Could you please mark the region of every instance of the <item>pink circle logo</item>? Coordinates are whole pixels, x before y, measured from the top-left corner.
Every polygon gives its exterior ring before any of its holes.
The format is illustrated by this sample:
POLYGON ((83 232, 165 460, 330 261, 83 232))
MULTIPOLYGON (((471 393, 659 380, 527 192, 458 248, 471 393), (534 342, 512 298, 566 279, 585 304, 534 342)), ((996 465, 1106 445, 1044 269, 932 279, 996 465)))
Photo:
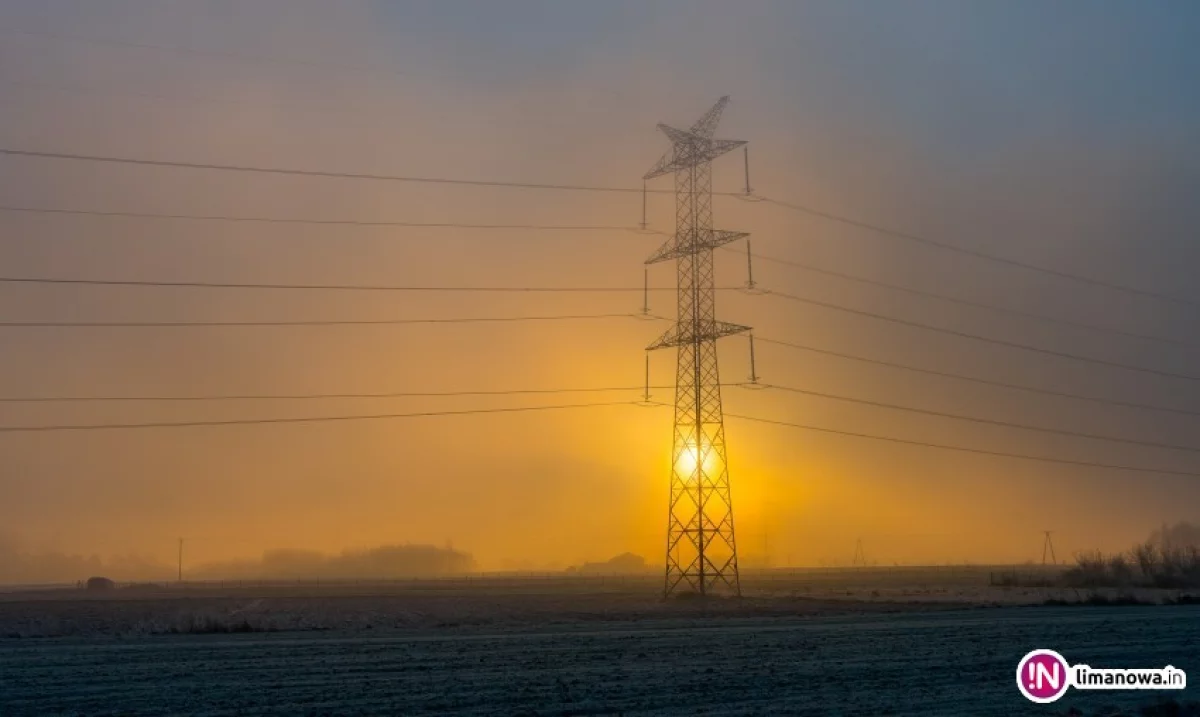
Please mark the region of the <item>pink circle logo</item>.
POLYGON ((1053 650, 1037 649, 1026 654, 1018 664, 1016 675, 1017 686, 1025 697, 1034 703, 1048 703, 1056 701, 1065 693, 1069 685, 1069 665, 1063 656, 1053 650))

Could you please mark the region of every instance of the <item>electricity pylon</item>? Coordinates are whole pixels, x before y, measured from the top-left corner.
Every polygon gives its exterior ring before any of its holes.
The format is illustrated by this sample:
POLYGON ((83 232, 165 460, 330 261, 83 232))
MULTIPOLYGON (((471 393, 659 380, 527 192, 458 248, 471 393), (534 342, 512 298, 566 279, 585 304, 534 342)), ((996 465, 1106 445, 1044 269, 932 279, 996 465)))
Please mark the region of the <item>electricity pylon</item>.
POLYGON ((646 261, 646 265, 674 259, 677 267, 677 322, 647 349, 678 348, 671 477, 670 482, 664 596, 685 584, 702 596, 712 591, 740 592, 733 509, 728 471, 716 342, 719 338, 747 331, 749 327, 715 320, 714 249, 749 234, 712 228, 711 160, 746 142, 712 138, 729 97, 723 97, 686 131, 659 123, 658 128, 672 141, 672 147, 643 178, 647 180, 671 173, 675 176, 676 233, 646 261))
POLYGON ((867 564, 861 538, 856 539, 855 550, 852 562, 852 566, 866 566, 867 564))
POLYGON ((1044 532, 1043 552, 1042 561, 1043 566, 1046 565, 1047 552, 1048 552, 1051 560, 1051 564, 1057 565, 1057 561, 1055 556, 1053 544, 1051 536, 1053 531, 1045 530, 1044 532))

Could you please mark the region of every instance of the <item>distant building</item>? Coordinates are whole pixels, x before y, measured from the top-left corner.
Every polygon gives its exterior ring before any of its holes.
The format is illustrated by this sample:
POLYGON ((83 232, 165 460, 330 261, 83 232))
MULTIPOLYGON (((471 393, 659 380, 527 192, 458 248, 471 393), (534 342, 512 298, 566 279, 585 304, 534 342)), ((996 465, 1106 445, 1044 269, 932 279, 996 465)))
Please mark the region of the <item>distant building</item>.
POLYGON ((86 583, 86 589, 90 591, 97 591, 110 590, 115 588, 115 582, 105 577, 90 577, 86 583))
POLYGON ((629 574, 645 572, 647 568, 646 562, 643 557, 630 553, 624 553, 604 562, 597 562, 585 563, 578 568, 568 571, 584 574, 629 574))

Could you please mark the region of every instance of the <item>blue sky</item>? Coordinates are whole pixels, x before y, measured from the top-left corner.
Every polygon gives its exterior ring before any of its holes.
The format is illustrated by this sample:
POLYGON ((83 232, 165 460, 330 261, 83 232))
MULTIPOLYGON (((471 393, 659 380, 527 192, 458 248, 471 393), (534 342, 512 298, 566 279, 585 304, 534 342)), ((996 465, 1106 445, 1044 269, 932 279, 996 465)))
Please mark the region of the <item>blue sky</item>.
POLYGON ((866 2, 661 2, 378 3, 382 26, 396 33, 398 47, 409 42, 445 43, 463 76, 509 77, 547 74, 568 76, 578 65, 624 55, 646 58, 647 70, 663 70, 687 85, 731 67, 754 74, 745 84, 761 87, 775 106, 797 113, 857 113, 876 116, 903 134, 924 139, 930 148, 956 152, 984 141, 1071 130, 1110 136, 1150 131, 1181 132, 1194 126, 1200 109, 1190 81, 1200 72, 1200 58, 1192 30, 1200 20, 1200 8, 1188 2, 1060 2, 958 3, 934 0, 899 3, 866 2))

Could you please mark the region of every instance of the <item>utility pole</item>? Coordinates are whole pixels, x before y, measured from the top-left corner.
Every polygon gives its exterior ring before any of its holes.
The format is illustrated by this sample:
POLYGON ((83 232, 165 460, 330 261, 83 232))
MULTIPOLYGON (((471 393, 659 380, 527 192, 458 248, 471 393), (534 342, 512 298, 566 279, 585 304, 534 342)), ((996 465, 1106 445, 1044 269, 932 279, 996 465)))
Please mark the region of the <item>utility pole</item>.
POLYGON ((1046 563, 1047 551, 1049 554, 1052 565, 1057 565, 1057 562, 1051 536, 1053 531, 1047 530, 1044 531, 1043 553, 1042 560, 1043 567, 1048 563, 1046 563))
POLYGON ((675 175, 676 233, 646 261, 646 265, 675 259, 677 278, 677 322, 646 350, 677 348, 677 366, 671 476, 669 494, 664 597, 683 585, 704 596, 714 589, 741 595, 716 346, 717 339, 750 330, 745 326, 718 321, 715 317, 714 249, 749 235, 742 232, 713 229, 711 161, 746 142, 712 138, 729 97, 723 97, 686 131, 661 124, 657 125, 673 145, 642 179, 647 180, 669 174, 675 175))
POLYGON ((182 582, 182 568, 183 552, 184 540, 181 536, 178 540, 178 569, 177 578, 178 582, 182 582))

